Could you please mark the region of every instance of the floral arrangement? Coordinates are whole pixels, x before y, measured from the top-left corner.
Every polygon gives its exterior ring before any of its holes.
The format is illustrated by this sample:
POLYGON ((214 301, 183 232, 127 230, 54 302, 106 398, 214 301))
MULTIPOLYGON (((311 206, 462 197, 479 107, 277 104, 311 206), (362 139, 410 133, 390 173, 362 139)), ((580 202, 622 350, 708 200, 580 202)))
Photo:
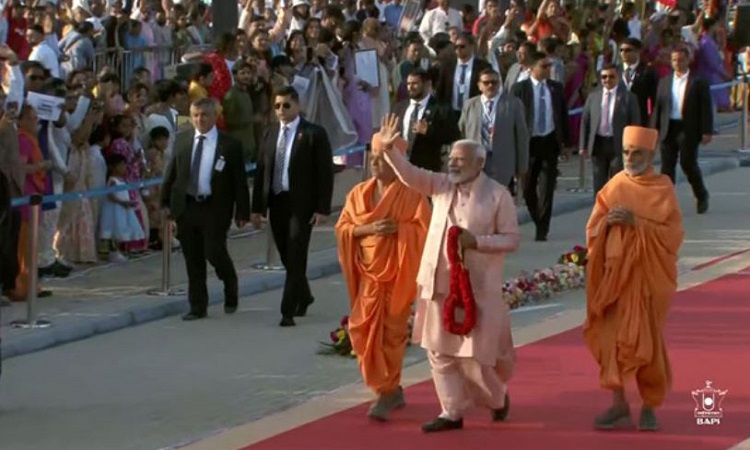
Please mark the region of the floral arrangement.
POLYGON ((449 231, 447 246, 450 269, 450 294, 444 303, 442 320, 444 329, 455 335, 464 336, 471 332, 476 324, 477 316, 475 299, 468 271, 464 266, 459 255, 460 250, 458 241, 462 231, 460 227, 452 226, 449 231), (463 320, 459 322, 456 317, 456 309, 461 309, 464 314, 463 320))
POLYGON ((321 342, 321 348, 318 353, 323 354, 335 355, 354 357, 356 356, 352 348, 348 330, 348 322, 349 316, 344 316, 341 320, 340 324, 338 328, 330 332, 331 343, 321 342))
MULTIPOLYGON (((503 285, 503 297, 512 309, 543 301, 558 293, 569 290, 579 289, 585 286, 585 266, 587 262, 587 248, 580 246, 575 246, 572 251, 561 255, 556 265, 530 273, 522 272, 518 278, 506 281, 503 285)), ((348 332, 348 316, 344 316, 338 328, 330 333, 330 343, 321 343, 322 347, 318 352, 322 354, 334 354, 351 357, 355 357, 348 332)), ((409 322, 408 342, 410 343, 414 318, 413 312, 409 322)))
POLYGON ((572 251, 561 255, 558 261, 558 264, 573 264, 581 266, 585 266, 588 260, 587 255, 587 248, 580 246, 575 246, 572 251))

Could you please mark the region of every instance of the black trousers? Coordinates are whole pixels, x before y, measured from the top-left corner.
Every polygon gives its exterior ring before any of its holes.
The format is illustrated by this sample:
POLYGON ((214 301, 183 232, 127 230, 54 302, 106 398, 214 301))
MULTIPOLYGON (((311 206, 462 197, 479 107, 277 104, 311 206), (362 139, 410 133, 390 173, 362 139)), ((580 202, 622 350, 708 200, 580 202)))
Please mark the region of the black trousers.
POLYGON ((623 169, 622 155, 616 153, 614 145, 614 139, 611 137, 604 137, 596 135, 594 145, 591 157, 592 165, 593 187, 595 198, 599 191, 612 177, 623 169))
POLYGON ((291 318, 295 316, 299 308, 309 305, 313 300, 306 273, 309 247, 313 225, 310 223, 312 214, 308 212, 302 213, 293 209, 288 192, 283 192, 279 194, 272 194, 269 203, 269 221, 274 240, 278 250, 281 261, 286 270, 286 275, 281 304, 281 313, 283 317, 291 318))
POLYGON ((198 202, 192 197, 188 197, 185 211, 177 222, 177 237, 181 245, 185 261, 188 278, 188 296, 191 312, 199 314, 205 313, 208 307, 207 272, 206 260, 213 266, 219 279, 224 282, 225 306, 236 306, 238 302, 238 279, 234 265, 228 252, 226 243, 229 224, 217 220, 211 204, 214 199, 210 198, 206 201, 198 202))
POLYGON ((3 292, 16 290, 16 279, 20 270, 18 258, 18 245, 21 222, 21 211, 17 208, 11 208, 5 219, 4 232, 8 234, 0 236, 0 284, 3 292))
POLYGON ((703 200, 708 197, 708 192, 705 186, 700 168, 698 162, 698 152, 699 142, 686 139, 686 134, 682 121, 670 120, 668 131, 666 138, 661 145, 661 173, 669 176, 673 183, 675 183, 676 171, 676 167, 678 159, 683 172, 691 186, 696 199, 703 200))
POLYGON ((553 200, 558 173, 558 158, 560 146, 554 132, 544 136, 532 137, 530 141, 530 151, 529 170, 526 183, 523 187, 524 191, 524 198, 530 215, 536 226, 536 236, 546 238, 549 231, 552 212, 553 200))

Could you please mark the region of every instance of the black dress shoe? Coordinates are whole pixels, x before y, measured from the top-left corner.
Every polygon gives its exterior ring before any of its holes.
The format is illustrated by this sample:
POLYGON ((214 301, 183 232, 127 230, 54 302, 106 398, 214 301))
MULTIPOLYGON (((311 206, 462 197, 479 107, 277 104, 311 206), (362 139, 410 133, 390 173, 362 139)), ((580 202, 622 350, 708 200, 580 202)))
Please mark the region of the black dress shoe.
POLYGON ((296 326, 296 324, 293 319, 294 318, 288 317, 283 317, 279 325, 279 326, 284 327, 289 327, 296 326))
POLYGON ((445 431, 463 429, 463 419, 459 419, 455 421, 439 417, 431 422, 426 423, 422 425, 422 430, 424 433, 428 433, 445 431))
POLYGON ((237 305, 226 305, 225 304, 224 309, 225 314, 234 314, 237 310, 238 309, 237 305))
POLYGON ((193 321, 205 318, 207 317, 207 313, 205 312, 201 313, 189 312, 189 313, 183 316, 182 319, 184 321, 193 321))
POLYGON ((42 290, 37 294, 37 298, 47 298, 52 296, 53 295, 52 291, 46 290, 42 290))
POLYGON ((697 214, 705 214, 708 210, 709 206, 708 197, 707 197, 703 199, 699 199, 697 202, 697 214))
POLYGON ((307 312, 308 307, 313 304, 315 300, 313 296, 308 302, 304 304, 299 306, 297 311, 295 315, 295 317, 305 317, 307 312))
POLYGON ((500 422, 505 421, 508 415, 510 406, 510 399, 508 394, 506 393, 504 401, 504 405, 502 408, 493 410, 492 415, 492 420, 496 422, 500 422))
POLYGON ((547 240, 547 235, 537 234, 535 238, 535 241, 540 242, 546 242, 547 240))

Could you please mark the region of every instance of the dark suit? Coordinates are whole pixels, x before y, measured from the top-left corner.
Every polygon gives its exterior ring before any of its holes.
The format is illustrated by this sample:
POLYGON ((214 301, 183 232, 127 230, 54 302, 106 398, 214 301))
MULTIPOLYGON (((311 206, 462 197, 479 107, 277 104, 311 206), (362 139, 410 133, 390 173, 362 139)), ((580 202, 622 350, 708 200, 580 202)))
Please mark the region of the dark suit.
MULTIPOLYGON (((657 88, 659 81, 658 75, 654 69, 640 61, 635 70, 630 83, 630 91, 637 96, 640 115, 640 124, 647 127, 649 123, 649 102, 653 108, 656 101, 657 88)), ((626 75, 624 67, 620 65, 620 73, 622 74, 623 82, 627 85, 626 75)))
MULTIPOLYGON (((418 167, 436 172, 441 172, 443 167, 441 151, 443 145, 450 145, 461 137, 458 125, 458 120, 454 120, 453 113, 449 104, 437 100, 434 95, 431 94, 422 117, 427 123, 427 132, 423 134, 410 134, 405 132, 408 130, 402 130, 402 137, 408 140, 407 154, 411 163, 418 167)), ((398 116, 400 127, 403 123, 405 115, 412 100, 405 100, 394 105, 391 112, 398 116)))
POLYGON ((171 161, 167 168, 161 192, 161 204, 168 208, 177 225, 177 235, 183 251, 188 276, 190 309, 192 314, 205 315, 208 305, 208 293, 206 283, 206 259, 214 267, 218 278, 224 282, 225 292, 225 306, 236 307, 238 300, 238 281, 235 269, 226 247, 226 238, 233 217, 239 221, 249 221, 250 212, 249 193, 241 143, 222 132, 217 133, 215 155, 211 173, 211 195, 204 199, 188 195, 195 132, 178 134, 171 161))
POLYGON ((333 156, 327 133, 323 128, 300 118, 293 142, 288 164, 288 190, 275 195, 272 188, 275 169, 275 163, 280 126, 276 123, 267 128, 261 139, 253 189, 252 211, 265 216, 268 211, 271 230, 282 262, 287 271, 281 305, 282 317, 289 318, 296 316, 300 310, 304 311, 313 300, 306 274, 309 244, 312 231, 311 220, 314 214, 330 215, 334 180, 333 156))
POLYGON ((549 91, 554 127, 554 131, 545 136, 534 136, 535 125, 534 121, 537 108, 534 101, 534 86, 531 78, 513 84, 511 92, 524 104, 527 126, 532 136, 530 140, 529 163, 529 170, 524 188, 524 197, 531 217, 537 227, 537 238, 546 239, 549 229, 551 218, 554 193, 558 171, 558 158, 564 145, 570 142, 569 133, 568 109, 564 100, 562 84, 552 80, 545 81, 549 91))
POLYGON ((604 89, 600 87, 588 96, 583 110, 580 128, 581 147, 586 149, 591 158, 592 164, 594 195, 606 184, 608 180, 623 168, 622 159, 622 139, 624 128, 630 125, 641 125, 640 115, 637 96, 628 90, 624 84, 620 83, 613 99, 614 103, 614 109, 611 119, 612 136, 603 136, 599 134, 601 122, 604 96, 604 89))
POLYGON ((673 105, 672 96, 673 76, 664 77, 659 83, 655 105, 651 120, 651 126, 659 131, 659 138, 661 145, 661 172, 675 181, 676 166, 679 158, 680 165, 693 190, 696 200, 707 200, 708 192, 704 184, 698 162, 698 148, 703 136, 713 134, 713 118, 712 101, 709 86, 706 82, 689 72, 684 94, 681 120, 672 120, 671 116, 673 105))
MULTIPOLYGON (((453 92, 454 86, 458 81, 456 79, 456 69, 459 64, 457 58, 453 58, 438 67, 438 78, 435 87, 435 94, 439 101, 446 103, 452 107, 453 92)), ((480 74, 483 70, 493 68, 488 62, 480 58, 475 55, 471 68, 471 76, 469 80, 466 80, 468 84, 468 92, 464 93, 463 102, 465 102, 469 99, 480 94, 478 83, 480 74)), ((460 116, 460 110, 454 110, 456 121, 460 116)))

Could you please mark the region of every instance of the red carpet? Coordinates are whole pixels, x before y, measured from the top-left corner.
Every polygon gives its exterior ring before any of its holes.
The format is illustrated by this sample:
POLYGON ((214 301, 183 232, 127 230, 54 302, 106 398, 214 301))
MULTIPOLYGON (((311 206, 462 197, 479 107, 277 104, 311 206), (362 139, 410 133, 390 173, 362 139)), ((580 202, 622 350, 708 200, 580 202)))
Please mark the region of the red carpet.
MULTIPOLYGON (((674 386, 664 406, 657 413, 663 429, 654 433, 631 431, 600 432, 592 430, 592 418, 609 406, 610 394, 597 388, 597 370, 583 342, 579 328, 518 349, 517 370, 510 387, 512 401, 509 422, 502 424, 491 424, 488 410, 476 409, 464 419, 464 430, 428 435, 421 434, 420 424, 435 417, 441 411, 431 382, 424 382, 406 390, 407 407, 394 413, 390 422, 384 424, 369 422, 364 415, 369 405, 361 405, 305 425, 246 448, 246 450, 318 449, 325 450, 413 450, 417 449, 452 450, 495 448, 516 450, 537 449, 616 449, 661 450, 726 449, 750 437, 750 271, 727 276, 678 294, 673 304, 667 328, 667 339, 674 375, 674 386), (724 416, 718 426, 696 426, 691 391, 703 388, 706 380, 712 380, 714 387, 728 392, 722 404, 724 416)), ((633 387, 628 393, 636 420, 640 404, 634 402, 636 392, 633 387)))

